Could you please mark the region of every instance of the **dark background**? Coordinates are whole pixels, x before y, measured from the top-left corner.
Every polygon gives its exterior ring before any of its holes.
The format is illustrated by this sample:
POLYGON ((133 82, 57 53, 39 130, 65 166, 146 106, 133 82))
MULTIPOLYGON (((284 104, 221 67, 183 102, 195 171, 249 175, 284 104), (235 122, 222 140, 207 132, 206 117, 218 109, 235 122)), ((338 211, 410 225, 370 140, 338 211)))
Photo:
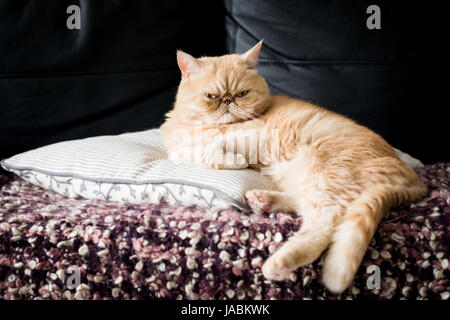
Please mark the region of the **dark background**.
POLYGON ((450 160, 448 152, 448 136, 445 96, 447 81, 438 75, 443 74, 445 52, 441 47, 448 37, 442 26, 445 22, 443 8, 431 3, 415 4, 408 1, 326 1, 304 0, 300 1, 256 0, 193 1, 61 0, 0 0, 0 159, 53 142, 92 136, 143 130, 159 126, 165 113, 171 109, 180 75, 176 63, 176 50, 181 49, 195 56, 224 54, 230 52, 243 53, 261 39, 265 39, 258 70, 268 81, 272 94, 281 93, 307 100, 344 114, 373 129, 394 146, 427 163, 450 160), (371 3, 381 7, 381 30, 367 30, 366 25, 366 9, 371 3), (81 6, 81 30, 66 29, 67 7, 73 4, 81 6))

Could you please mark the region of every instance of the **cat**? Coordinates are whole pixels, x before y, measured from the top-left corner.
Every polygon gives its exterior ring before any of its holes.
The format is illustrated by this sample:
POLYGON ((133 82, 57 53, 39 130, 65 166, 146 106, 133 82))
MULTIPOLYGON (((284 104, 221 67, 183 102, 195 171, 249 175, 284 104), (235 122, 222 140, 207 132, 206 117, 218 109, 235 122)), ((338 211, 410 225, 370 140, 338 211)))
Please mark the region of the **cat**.
POLYGON ((292 212, 303 216, 300 230, 289 238, 281 247, 266 260, 262 267, 263 276, 270 280, 285 280, 299 267, 314 262, 324 252, 322 283, 333 293, 341 293, 350 286, 380 221, 391 207, 406 201, 415 201, 424 197, 427 189, 418 176, 410 167, 400 160, 392 147, 380 136, 369 129, 343 116, 308 102, 280 95, 271 96, 265 79, 258 74, 256 67, 262 41, 243 54, 231 54, 218 57, 203 57, 197 59, 182 51, 177 51, 177 60, 182 76, 173 109, 167 113, 165 123, 161 126, 163 139, 168 149, 169 159, 195 162, 214 169, 241 169, 245 168, 266 169, 279 191, 251 190, 245 195, 249 205, 255 212, 292 212), (256 161, 250 161, 249 142, 255 134, 258 129, 257 143, 264 146, 258 149, 256 161), (224 136, 247 142, 229 149, 224 136), (277 134, 277 140, 270 133, 274 130, 277 134))

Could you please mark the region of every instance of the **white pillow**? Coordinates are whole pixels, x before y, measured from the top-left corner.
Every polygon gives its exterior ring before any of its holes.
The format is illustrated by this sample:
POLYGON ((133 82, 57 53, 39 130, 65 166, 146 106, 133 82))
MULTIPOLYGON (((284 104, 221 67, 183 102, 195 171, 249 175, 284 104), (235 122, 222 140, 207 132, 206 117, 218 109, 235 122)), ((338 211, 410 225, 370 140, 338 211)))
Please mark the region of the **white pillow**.
POLYGON ((218 170, 208 169, 193 165, 175 163, 167 159, 167 153, 160 136, 159 128, 140 132, 122 134, 117 136, 102 136, 56 143, 16 155, 1 162, 3 168, 16 174, 30 182, 68 197, 78 197, 116 201, 134 204, 145 203, 159 203, 164 202, 175 205, 213 207, 221 209, 232 206, 248 209, 244 195, 247 190, 256 189, 275 190, 275 187, 267 176, 260 175, 258 171, 249 169, 241 170, 218 170))
MULTIPOLYGON (((102 136, 56 143, 16 155, 1 162, 3 168, 16 174, 30 182, 68 197, 81 197, 89 199, 109 200, 134 204, 145 203, 160 203, 164 202, 175 205, 211 207, 222 209, 232 206, 245 209, 249 208, 245 199, 245 192, 252 189, 277 190, 269 178, 252 169, 236 170, 215 170, 189 164, 181 164, 167 160, 167 153, 160 136, 160 128, 139 132, 122 134, 117 136, 102 136)), ((411 166, 422 166, 419 161, 400 151, 396 150, 401 159, 411 166)))

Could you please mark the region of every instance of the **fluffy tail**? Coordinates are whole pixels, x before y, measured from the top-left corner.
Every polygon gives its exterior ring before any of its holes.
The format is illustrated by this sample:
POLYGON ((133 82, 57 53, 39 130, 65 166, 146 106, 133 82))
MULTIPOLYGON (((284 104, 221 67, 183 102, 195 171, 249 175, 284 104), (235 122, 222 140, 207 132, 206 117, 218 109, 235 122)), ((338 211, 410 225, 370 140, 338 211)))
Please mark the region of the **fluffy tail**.
POLYGON ((342 292, 349 287, 357 271, 379 223, 391 206, 409 200, 415 200, 423 197, 426 192, 425 186, 421 184, 417 184, 406 188, 395 188, 391 186, 380 185, 367 189, 354 201, 349 206, 346 213, 335 229, 332 239, 332 243, 325 258, 323 273, 323 282, 328 289, 333 292, 338 293, 342 292))

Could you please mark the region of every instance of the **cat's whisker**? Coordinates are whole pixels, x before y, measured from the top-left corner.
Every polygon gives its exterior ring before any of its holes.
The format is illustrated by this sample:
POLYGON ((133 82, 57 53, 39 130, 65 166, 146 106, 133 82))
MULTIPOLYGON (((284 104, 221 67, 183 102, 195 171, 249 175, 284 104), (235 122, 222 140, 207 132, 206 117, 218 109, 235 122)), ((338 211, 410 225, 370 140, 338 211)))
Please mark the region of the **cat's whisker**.
POLYGON ((217 120, 218 119, 227 113, 227 112, 226 108, 220 108, 222 109, 218 109, 218 111, 215 115, 213 120, 217 120))
POLYGON ((200 118, 199 119, 200 122, 208 120, 213 121, 217 120, 218 119, 223 116, 226 112, 225 108, 218 108, 213 112, 205 115, 200 118))
POLYGON ((255 112, 249 111, 239 108, 235 107, 234 109, 238 116, 243 119, 246 120, 250 119, 254 120, 258 120, 262 117, 265 117, 255 112))
POLYGON ((235 108, 239 110, 243 113, 254 116, 255 117, 265 117, 265 116, 260 114, 256 112, 251 111, 240 108, 235 108))
POLYGON ((231 108, 230 106, 229 112, 233 114, 234 115, 238 116, 239 118, 244 119, 246 120, 250 118, 254 117, 248 114, 247 114, 238 108, 232 106, 231 108))
POLYGON ((261 118, 265 118, 265 115, 260 114, 255 112, 249 111, 248 112, 255 116, 259 118, 260 117, 261 118))

